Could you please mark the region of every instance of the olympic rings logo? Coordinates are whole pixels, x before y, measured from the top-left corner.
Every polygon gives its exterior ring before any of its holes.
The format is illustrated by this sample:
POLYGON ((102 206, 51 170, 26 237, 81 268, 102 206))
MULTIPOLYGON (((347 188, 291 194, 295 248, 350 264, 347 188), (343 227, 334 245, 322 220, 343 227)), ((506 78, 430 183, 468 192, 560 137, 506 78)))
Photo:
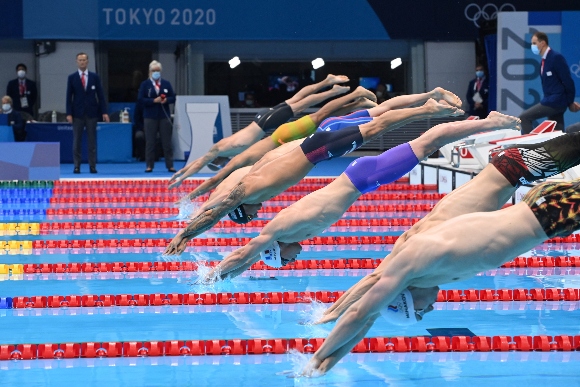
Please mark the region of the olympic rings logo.
POLYGON ((496 19, 498 12, 511 11, 517 11, 514 5, 510 3, 504 3, 498 8, 495 4, 489 3, 481 7, 476 3, 472 3, 467 5, 464 11, 464 14, 468 21, 472 21, 477 28, 481 27, 478 23, 481 18, 486 21, 496 19))
POLYGON ((571 73, 575 75, 578 78, 580 78, 580 65, 578 64, 573 64, 570 68, 571 73))

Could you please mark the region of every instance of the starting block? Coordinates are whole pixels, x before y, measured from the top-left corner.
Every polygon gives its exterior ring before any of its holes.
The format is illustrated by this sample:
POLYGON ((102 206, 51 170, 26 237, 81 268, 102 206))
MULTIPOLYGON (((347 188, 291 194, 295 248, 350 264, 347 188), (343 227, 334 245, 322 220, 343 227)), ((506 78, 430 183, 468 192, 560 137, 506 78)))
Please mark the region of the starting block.
POLYGON ((449 144, 441 148, 440 151, 448 162, 454 167, 467 166, 473 168, 483 169, 489 163, 492 153, 496 153, 502 149, 518 144, 527 144, 543 142, 563 134, 562 132, 554 130, 556 125, 555 121, 546 120, 536 127, 530 134, 524 135, 520 135, 519 131, 507 129, 475 134, 461 141, 449 144))

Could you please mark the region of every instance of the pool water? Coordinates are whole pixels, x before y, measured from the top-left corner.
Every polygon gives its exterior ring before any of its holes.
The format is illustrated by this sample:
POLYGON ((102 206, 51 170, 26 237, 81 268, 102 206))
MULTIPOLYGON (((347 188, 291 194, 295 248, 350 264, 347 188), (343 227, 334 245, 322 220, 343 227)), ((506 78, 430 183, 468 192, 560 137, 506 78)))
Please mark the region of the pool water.
MULTIPOLYGON (((233 240, 256 236, 260 227, 239 228, 223 222, 200 238, 224 238, 223 246, 190 246, 178 263, 193 262, 202 266, 198 271, 144 271, 58 272, 44 272, 21 273, 16 265, 35 264, 166 262, 161 245, 147 248, 145 240, 170 239, 179 228, 162 228, 149 224, 149 229, 121 228, 119 223, 128 221, 171 222, 176 220, 177 212, 153 214, 139 220, 120 212, 103 219, 49 215, 62 204, 58 199, 72 197, 64 208, 117 208, 91 197, 90 183, 36 187, 3 187, 0 193, 3 206, 0 233, 0 289, 0 345, 41 344, 86 343, 136 343, 143 348, 146 342, 216 341, 222 348, 213 354, 197 356, 141 356, 45 358, 0 361, 0 385, 19 385, 202 386, 365 386, 382 385, 405 386, 435 386, 452 384, 476 386, 503 385, 580 385, 580 351, 545 350, 473 351, 377 352, 351 353, 324 377, 311 379, 294 377, 311 355, 297 352, 278 354, 220 354, 238 339, 246 343, 258 339, 310 339, 326 337, 334 325, 311 325, 329 304, 315 301, 292 303, 274 301, 275 293, 334 292, 345 291, 371 272, 371 268, 320 268, 284 270, 251 270, 236 279, 208 286, 194 284, 199 271, 209 270, 202 265, 219 260, 239 246, 231 246, 233 240), (258 293, 270 298, 268 303, 204 304, 162 304, 127 305, 68 307, 48 307, 45 300, 42 307, 15 307, 18 297, 90 295, 131 296, 144 295, 153 299, 154 295, 202 295, 207 293, 237 295, 258 293), (97 246, 97 240, 143 240, 143 245, 105 249, 97 246), (72 230, 60 228, 66 221, 73 224, 93 222, 92 227, 72 230), (72 241, 92 241, 86 248, 72 247, 72 241), (109 229, 98 231, 97 223, 112 222, 109 229), (46 246, 50 241, 65 242, 60 248, 46 246)), ((379 319, 367 334, 368 338, 429 336, 436 328, 452 337, 466 330, 476 336, 549 336, 552 344, 557 336, 577 336, 580 347, 580 302, 572 298, 550 299, 546 296, 544 301, 535 299, 482 301, 442 301, 417 325, 397 328, 379 319)), ((380 239, 381 243, 363 243, 363 237, 400 235, 408 225, 337 224, 321 236, 334 238, 327 243, 305 245, 300 258, 306 260, 377 260, 388 254, 393 246, 380 239), (357 237, 357 243, 338 243, 339 237, 357 237)), ((506 267, 485 272, 468 280, 442 286, 445 291, 475 289, 580 289, 580 269, 570 264, 551 267, 506 267)), ((171 196, 163 207, 170 207, 175 198, 155 182, 104 181, 102 187, 139 186, 150 187, 153 195, 145 196, 139 207, 153 209, 160 204, 153 196, 171 196)), ((580 254, 575 243, 542 244, 524 257, 576 257, 580 254)), ((386 214, 392 218, 417 219, 425 214, 425 204, 433 205, 438 199, 416 200, 417 208, 394 208, 386 214)), ((380 219, 377 212, 362 210, 380 203, 364 196, 344 219, 380 219)), ((427 187, 410 187, 404 181, 384 188, 389 194, 434 193, 427 187)), ((319 183, 306 179, 303 183, 304 194, 319 183)), ((136 190, 125 195, 127 203, 139 194, 136 190)), ((270 203, 288 205, 291 201, 270 203)))

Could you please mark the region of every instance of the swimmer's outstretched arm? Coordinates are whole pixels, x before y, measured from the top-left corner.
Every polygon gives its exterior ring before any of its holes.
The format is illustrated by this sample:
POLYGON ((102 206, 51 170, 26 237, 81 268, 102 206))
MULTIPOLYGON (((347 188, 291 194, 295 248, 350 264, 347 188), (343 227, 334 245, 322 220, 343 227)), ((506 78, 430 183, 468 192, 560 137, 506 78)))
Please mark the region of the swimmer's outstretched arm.
POLYGON ((185 166, 179 170, 170 178, 169 183, 168 189, 178 188, 186 178, 196 173, 213 160, 218 157, 219 153, 218 144, 214 144, 206 154, 185 166))
POLYGON ((323 317, 314 324, 323 324, 335 321, 353 304, 359 300, 372 286, 378 282, 382 271, 378 269, 366 276, 353 286, 346 292, 333 304, 325 311, 323 317))
POLYGON ((229 255, 216 267, 209 272, 200 282, 207 283, 228 278, 232 278, 240 274, 260 259, 260 252, 264 250, 272 243, 273 239, 271 235, 265 234, 261 234, 254 238, 246 245, 236 250, 229 255))
POLYGON ((399 263, 399 268, 391 266, 388 272, 383 273, 380 280, 357 302, 348 309, 304 369, 302 374, 306 376, 313 376, 325 374, 329 370, 362 339, 384 306, 391 302, 409 285, 406 274, 408 267, 404 268, 399 263), (399 275, 391 273, 402 273, 399 275))
POLYGON ((242 203, 245 193, 245 187, 243 183, 239 183, 229 194, 226 198, 216 205, 208 209, 194 218, 187 227, 178 233, 169 244, 164 252, 164 255, 180 255, 185 249, 188 241, 211 228, 222 218, 233 209, 242 203))
POLYGON ((241 130, 228 137, 222 139, 212 146, 206 154, 187 165, 172 176, 169 182, 170 184, 169 188, 176 188, 188 177, 196 173, 213 160, 220 156, 227 157, 231 157, 239 154, 258 141, 263 137, 264 132, 256 122, 252 122, 241 130))
MULTIPOLYGON (((411 234, 416 233, 419 226, 417 222, 412 229, 408 230, 399 237, 390 254, 386 256, 378 267, 370 274, 366 276, 353 286, 346 292, 333 304, 324 312, 324 316, 315 324, 322 324, 335 321, 353 304, 361 298, 380 278, 381 274, 392 257, 396 256, 398 252, 402 247, 411 234)), ((432 215, 431 213, 425 216, 426 218, 432 215)), ((447 197, 443 199, 441 200, 446 200, 447 197)))
POLYGON ((258 161, 268 152, 276 148, 276 146, 272 140, 268 137, 251 146, 249 149, 234 157, 215 175, 204 182, 189 194, 189 198, 193 199, 204 194, 217 186, 233 172, 242 167, 251 165, 258 161))

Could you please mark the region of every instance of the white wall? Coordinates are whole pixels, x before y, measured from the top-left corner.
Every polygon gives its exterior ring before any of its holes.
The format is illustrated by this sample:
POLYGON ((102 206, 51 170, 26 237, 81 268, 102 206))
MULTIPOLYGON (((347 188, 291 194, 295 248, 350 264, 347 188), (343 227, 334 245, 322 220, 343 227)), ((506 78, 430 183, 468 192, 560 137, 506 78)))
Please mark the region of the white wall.
POLYGON ((0 40, 0 70, 0 92, 2 96, 5 95, 7 83, 11 80, 16 78, 16 65, 19 63, 24 63, 28 68, 27 79, 36 80, 36 62, 34 52, 34 44, 32 41, 24 40, 0 40))
POLYGON ((54 110, 60 112, 66 112, 66 94, 67 80, 68 76, 77 70, 76 59, 76 55, 80 52, 84 52, 88 54, 89 58, 89 71, 95 71, 95 55, 93 42, 68 42, 58 41, 56 44, 56 51, 48 55, 40 56, 38 61, 39 75, 42 82, 42 86, 40 94, 40 105, 39 112, 54 110))
POLYGON ((438 86, 442 87, 458 95, 464 102, 464 107, 466 107, 465 98, 469 81, 475 77, 476 55, 474 42, 425 42, 425 63, 426 85, 428 91, 438 86))

